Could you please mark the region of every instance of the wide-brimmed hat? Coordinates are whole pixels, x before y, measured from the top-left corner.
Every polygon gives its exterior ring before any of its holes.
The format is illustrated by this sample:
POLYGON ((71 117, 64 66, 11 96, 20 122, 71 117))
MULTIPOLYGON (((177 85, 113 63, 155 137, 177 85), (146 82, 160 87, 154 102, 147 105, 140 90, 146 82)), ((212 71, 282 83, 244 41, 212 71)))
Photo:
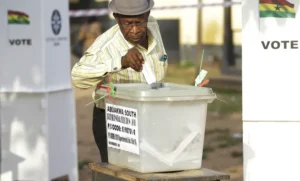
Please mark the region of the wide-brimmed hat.
POLYGON ((153 8, 154 4, 154 1, 152 0, 111 0, 111 1, 108 6, 114 13, 125 15, 130 15, 128 16, 135 15, 139 15, 149 11, 153 8))

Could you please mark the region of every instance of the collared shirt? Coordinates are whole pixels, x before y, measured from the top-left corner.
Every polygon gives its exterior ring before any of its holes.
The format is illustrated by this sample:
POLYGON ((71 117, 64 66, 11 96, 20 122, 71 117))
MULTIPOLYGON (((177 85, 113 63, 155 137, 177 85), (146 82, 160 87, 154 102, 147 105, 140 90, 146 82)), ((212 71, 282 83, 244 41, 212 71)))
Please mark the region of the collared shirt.
MULTIPOLYGON (((126 41, 120 30, 119 25, 117 24, 98 37, 80 60, 79 62, 74 65, 71 73, 73 82, 76 87, 85 89, 94 86, 96 86, 93 96, 94 100, 98 99, 100 95, 96 95, 97 88, 96 84, 104 84, 108 83, 108 77, 110 77, 110 81, 114 83, 144 83, 146 81, 142 72, 136 72, 133 68, 121 69, 121 57, 127 54, 128 50, 134 47, 130 42, 126 41)), ((137 44, 136 47, 142 55, 145 61, 148 62, 156 77, 157 82, 162 82, 165 76, 168 64, 166 59, 167 55, 163 43, 157 21, 153 17, 149 16, 147 28, 148 40, 148 50, 137 44)), ((102 100, 95 103, 98 108, 104 108, 104 101, 102 100)))

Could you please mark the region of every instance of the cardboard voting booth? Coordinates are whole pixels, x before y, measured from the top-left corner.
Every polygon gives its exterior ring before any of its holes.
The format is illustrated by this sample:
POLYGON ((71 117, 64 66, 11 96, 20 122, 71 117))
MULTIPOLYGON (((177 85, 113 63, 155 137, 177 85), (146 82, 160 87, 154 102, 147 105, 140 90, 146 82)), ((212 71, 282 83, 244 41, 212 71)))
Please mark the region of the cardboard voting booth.
POLYGON ((20 180, 47 181, 66 176, 71 181, 78 181, 78 174, 76 128, 74 99, 70 76, 70 50, 68 0, 29 0, 25 1, 15 0, 1 0, 0 5, 1 24, 0 33, 0 100, 1 152, 0 180, 11 181, 20 180))
POLYGON ((243 78, 243 122, 244 145, 244 181, 257 181, 270 180, 274 181, 287 180, 292 180, 297 178, 300 147, 297 143, 300 136, 300 113, 299 109, 300 95, 300 85, 298 80, 300 76, 300 60, 299 42, 300 38, 300 0, 261 0, 257 1, 249 0, 244 0, 242 3, 243 28, 242 35, 242 52, 243 58, 242 62, 243 78))

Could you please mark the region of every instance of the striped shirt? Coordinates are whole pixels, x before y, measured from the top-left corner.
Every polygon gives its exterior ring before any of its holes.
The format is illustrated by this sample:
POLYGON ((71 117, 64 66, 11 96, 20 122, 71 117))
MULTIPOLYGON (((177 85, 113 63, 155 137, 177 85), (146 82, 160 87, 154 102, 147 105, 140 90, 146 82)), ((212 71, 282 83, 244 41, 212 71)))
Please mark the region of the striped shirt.
MULTIPOLYGON (((114 83, 144 83, 146 81, 142 72, 136 72, 133 68, 121 69, 121 57, 127 54, 128 50, 136 46, 136 47, 142 55, 145 61, 148 62, 156 77, 157 82, 163 81, 166 73, 168 63, 167 60, 163 61, 163 57, 167 55, 164 47, 157 21, 153 17, 149 16, 147 28, 148 40, 148 50, 139 45, 134 45, 127 41, 125 39, 121 32, 118 23, 97 38, 91 46, 87 50, 82 58, 74 66, 71 73, 73 82, 76 87, 85 89, 94 86, 96 86, 93 96, 94 101, 102 95, 96 95, 97 87, 98 84, 106 84, 110 81, 114 83)), ((104 108, 104 100, 99 101, 95 103, 98 108, 104 108)))

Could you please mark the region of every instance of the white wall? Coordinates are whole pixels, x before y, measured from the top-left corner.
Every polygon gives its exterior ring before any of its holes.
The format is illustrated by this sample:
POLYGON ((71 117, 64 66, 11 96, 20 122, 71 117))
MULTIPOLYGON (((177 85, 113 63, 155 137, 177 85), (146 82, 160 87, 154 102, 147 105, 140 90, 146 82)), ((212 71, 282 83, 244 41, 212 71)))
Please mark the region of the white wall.
MULTIPOLYGON (((152 15, 158 19, 180 19, 180 44, 197 44, 197 34, 198 26, 197 28, 198 12, 198 8, 187 8, 185 9, 177 9, 155 10, 152 11, 152 15)), ((204 7, 202 11, 202 39, 204 44, 214 44, 221 45, 223 42, 224 11, 223 7, 219 6, 218 7, 214 6, 215 7, 204 7)), ((190 5, 197 4, 199 0, 188 0, 190 1, 182 0, 155 0, 155 7, 167 6, 178 5, 190 5)), ((241 30, 242 25, 241 22, 241 5, 234 5, 232 8, 232 28, 235 30, 241 30)), ((241 45, 241 33, 235 33, 234 40, 235 44, 241 45)), ((203 3, 223 3, 225 0, 202 0, 203 3)))
MULTIPOLYGON (((183 44, 196 44, 197 42, 197 8, 188 8, 184 9, 175 9, 157 10, 153 10, 152 13, 153 16, 158 19, 179 19, 180 23, 180 43, 183 44)), ((156 0, 155 3, 155 7, 178 5, 197 4, 197 0, 188 0, 190 1, 182 0, 162 0, 160 1, 156 0)))
MULTIPOLYGON (((186 44, 197 45, 197 36, 198 26, 197 28, 198 8, 185 8, 183 9, 175 9, 153 10, 151 13, 155 18, 160 19, 179 19, 180 23, 180 44, 186 44)), ((213 7, 204 7, 202 11, 202 39, 204 44, 211 44, 222 45, 223 41, 224 11, 223 7, 219 6, 215 6, 213 7)), ((155 0, 155 7, 170 6, 190 5, 197 4, 199 0, 155 0)), ((232 26, 233 30, 241 30, 242 25, 241 18, 241 5, 233 5, 232 8, 232 26)), ((241 46, 241 33, 234 33, 234 43, 241 46)), ((225 0, 202 0, 203 3, 223 3, 225 0)), ((95 0, 98 1, 104 1, 102 0, 95 0)))

